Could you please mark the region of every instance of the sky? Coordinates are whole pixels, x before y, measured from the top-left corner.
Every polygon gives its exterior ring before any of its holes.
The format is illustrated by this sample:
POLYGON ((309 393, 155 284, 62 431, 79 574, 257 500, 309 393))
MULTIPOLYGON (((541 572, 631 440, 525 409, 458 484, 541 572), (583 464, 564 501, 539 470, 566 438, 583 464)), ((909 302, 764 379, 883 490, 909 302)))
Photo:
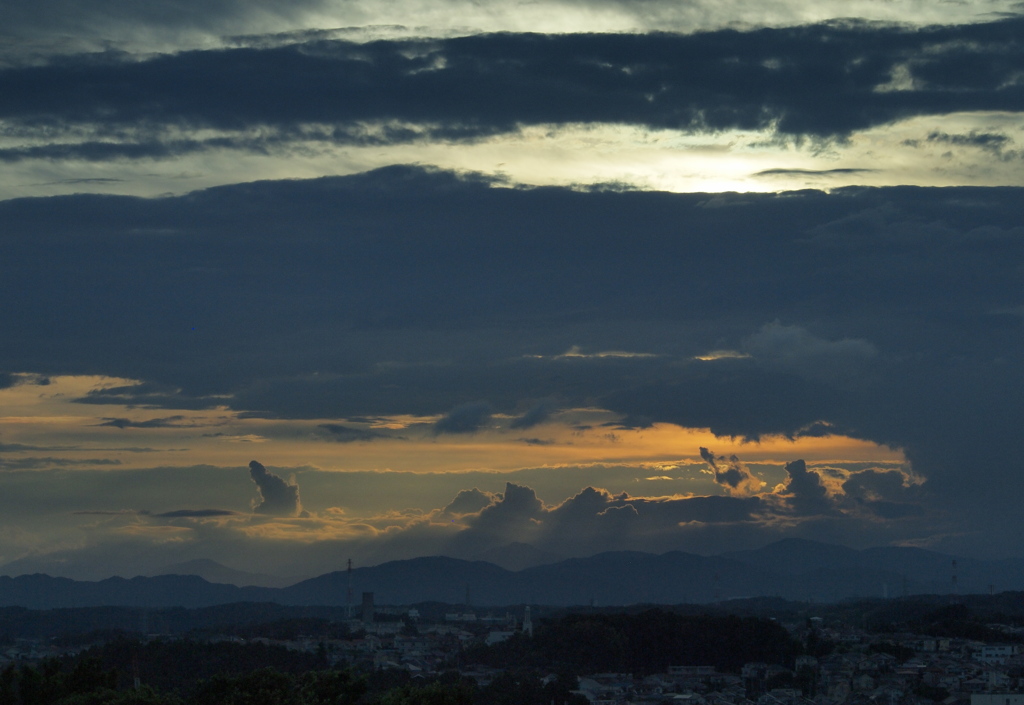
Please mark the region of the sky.
POLYGON ((613 550, 718 554, 797 536, 859 548, 902 544, 986 559, 1021 555, 1024 275, 1024 5, 1018 2, 601 0, 530 1, 192 0, 140 3, 118 0, 16 0, 0 10, 0 574, 46 573, 90 580, 159 573, 201 558, 282 581, 427 554, 528 564, 613 550))

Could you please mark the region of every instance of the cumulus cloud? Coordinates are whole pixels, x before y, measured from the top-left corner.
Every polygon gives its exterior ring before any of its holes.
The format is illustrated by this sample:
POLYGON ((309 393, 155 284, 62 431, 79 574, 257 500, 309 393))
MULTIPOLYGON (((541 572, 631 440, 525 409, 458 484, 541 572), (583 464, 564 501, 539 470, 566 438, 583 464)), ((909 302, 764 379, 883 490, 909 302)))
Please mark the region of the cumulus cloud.
POLYGON ((253 513, 279 516, 299 516, 303 514, 298 485, 289 483, 278 476, 268 471, 262 464, 254 460, 249 463, 250 476, 257 487, 259 500, 253 502, 253 513))
POLYGON ((473 523, 476 528, 487 530, 503 529, 511 525, 518 525, 535 520, 542 514, 543 504, 532 488, 508 482, 500 499, 481 510, 479 516, 473 523))
POLYGON ((460 491, 452 501, 441 512, 452 515, 460 515, 473 514, 478 512, 500 500, 502 498, 491 493, 484 492, 476 488, 471 488, 473 489, 460 491))
POLYGON ((755 493, 764 487, 765 483, 753 475, 737 456, 717 456, 706 448, 700 447, 700 455, 708 464, 716 482, 732 495, 747 495, 755 493))
POLYGON ((503 495, 493 496, 475 489, 461 492, 444 513, 463 517, 462 528, 447 540, 445 551, 455 555, 471 556, 515 543, 528 543, 540 550, 565 555, 580 556, 607 550, 639 550, 659 552, 677 549, 694 541, 710 527, 727 534, 732 526, 745 525, 752 527, 771 519, 774 509, 758 496, 744 497, 722 496, 663 497, 634 496, 624 492, 616 493, 590 486, 552 506, 544 505, 531 487, 508 482, 503 495), (482 506, 476 514, 467 511, 482 506))
POLYGON ((827 492, 818 473, 808 470, 804 460, 796 460, 786 464, 785 469, 788 475, 788 479, 784 486, 778 489, 780 494, 787 497, 794 512, 799 515, 827 514, 832 508, 827 492))

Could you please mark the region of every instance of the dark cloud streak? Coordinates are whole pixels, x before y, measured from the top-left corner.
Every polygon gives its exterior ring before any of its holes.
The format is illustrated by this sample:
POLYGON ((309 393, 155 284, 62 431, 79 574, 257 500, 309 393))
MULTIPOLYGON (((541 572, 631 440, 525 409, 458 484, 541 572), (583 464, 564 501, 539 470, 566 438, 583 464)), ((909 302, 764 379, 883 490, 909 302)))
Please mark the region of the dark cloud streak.
POLYGON ((1024 67, 1024 18, 1009 18, 985 24, 920 28, 836 22, 811 26, 747 31, 726 30, 685 35, 661 34, 571 35, 499 34, 432 40, 380 41, 362 44, 325 39, 287 46, 192 51, 143 59, 112 53, 55 59, 47 65, 0 69, 0 117, 13 129, 37 136, 108 131, 112 138, 64 140, 0 150, 0 160, 162 158, 216 147, 264 152, 294 143, 380 144, 418 140, 472 140, 529 125, 603 122, 700 132, 734 129, 777 131, 780 135, 832 138, 909 117, 967 111, 1019 111, 1024 109, 1024 88, 1016 78, 1024 67), (171 138, 169 128, 222 130, 227 134, 205 140, 171 138), (901 71, 908 85, 886 88, 901 71))

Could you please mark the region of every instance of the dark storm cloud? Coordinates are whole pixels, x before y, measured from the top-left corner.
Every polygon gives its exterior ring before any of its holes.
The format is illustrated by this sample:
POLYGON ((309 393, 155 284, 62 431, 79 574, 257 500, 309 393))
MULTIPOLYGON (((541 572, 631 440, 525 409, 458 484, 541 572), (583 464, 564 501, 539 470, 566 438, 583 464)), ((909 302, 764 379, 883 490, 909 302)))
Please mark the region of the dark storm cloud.
POLYGON ((1013 141, 1005 135, 996 133, 984 133, 973 131, 967 134, 950 134, 942 132, 930 132, 927 138, 929 142, 937 142, 963 146, 972 146, 991 151, 1002 151, 1003 147, 1013 141))
POLYGON ((381 41, 357 44, 327 39, 286 46, 195 51, 143 59, 111 53, 75 57, 0 71, 0 117, 12 132, 32 137, 32 145, 6 147, 0 159, 104 159, 172 156, 202 149, 228 148, 266 151, 290 142, 366 143, 472 139, 536 124, 605 122, 694 131, 746 129, 828 138, 914 116, 985 110, 1014 111, 1024 109, 1024 88, 1017 79, 1024 66, 1024 18, 1011 18, 985 24, 919 28, 836 22, 830 24, 749 31, 727 30, 686 35, 662 34, 569 35, 499 34, 432 40, 381 41), (227 133, 202 140, 171 134, 170 128, 213 128, 227 133))
MULTIPOLYGON (((754 439, 769 435, 850 435, 903 449, 926 484, 915 500, 939 506, 999 540, 998 521, 1019 522, 1013 469, 1024 455, 1017 426, 1024 413, 1024 359, 1020 310, 1020 262, 1024 260, 1023 191, 1011 188, 856 188, 776 194, 684 194, 508 188, 484 178, 395 166, 352 177, 245 184, 161 199, 81 196, 0 201, 5 256, 0 259, 0 298, 19 304, 0 308, 0 369, 55 374, 104 374, 145 381, 80 399, 92 403, 142 405, 169 410, 219 406, 276 418, 339 419, 394 414, 441 416, 467 432, 480 429, 490 413, 524 419, 540 399, 556 399, 559 409, 603 408, 634 419, 709 429, 720 435, 754 439), (573 345, 586 350, 632 350, 644 357, 566 356, 573 345)), ((913 504, 910 498, 880 496, 863 501, 913 504)))
POLYGON ((260 500, 253 505, 253 512, 257 514, 265 514, 279 516, 297 516, 303 513, 300 499, 298 486, 287 482, 278 476, 268 471, 263 465, 256 461, 251 461, 249 465, 251 479, 257 486, 260 500))
POLYGON ((852 474, 841 484, 844 496, 871 513, 886 519, 898 519, 919 516, 925 513, 926 509, 922 501, 924 494, 920 485, 907 485, 902 474, 891 470, 867 469, 852 474))
POLYGON ((1005 161, 1013 159, 1020 158, 1022 153, 1018 150, 1009 149, 1015 143, 1011 138, 1003 134, 973 131, 966 134, 951 134, 939 131, 928 133, 927 142, 938 144, 946 144, 954 146, 964 146, 977 148, 990 153, 1005 161))
POLYGON ((433 427, 433 433, 438 434, 454 434, 475 433, 485 426, 490 420, 493 414, 493 407, 487 402, 478 401, 464 404, 453 409, 436 422, 433 427))

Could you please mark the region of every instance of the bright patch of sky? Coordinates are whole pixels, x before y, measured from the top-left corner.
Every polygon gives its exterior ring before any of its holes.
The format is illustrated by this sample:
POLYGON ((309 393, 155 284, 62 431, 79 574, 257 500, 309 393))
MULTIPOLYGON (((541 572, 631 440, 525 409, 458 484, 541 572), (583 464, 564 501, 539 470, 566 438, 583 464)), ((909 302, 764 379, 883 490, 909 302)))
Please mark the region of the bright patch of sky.
MULTIPOLYGON (((988 186, 1024 186, 1024 121, 1017 113, 985 112, 918 117, 852 134, 848 139, 823 142, 791 140, 767 133, 737 131, 697 134, 606 124, 525 127, 516 132, 465 143, 446 142, 340 147, 314 142, 302 142, 265 154, 219 149, 174 158, 103 162, 28 160, 6 164, 0 180, 0 198, 92 192, 144 196, 175 194, 242 181, 354 174, 397 163, 424 164, 498 177, 512 184, 574 186, 614 184, 621 187, 677 192, 768 192, 813 188, 828 189, 851 185, 988 186)), ((0 147, 17 145, 15 139, 0 137, 0 147)))

